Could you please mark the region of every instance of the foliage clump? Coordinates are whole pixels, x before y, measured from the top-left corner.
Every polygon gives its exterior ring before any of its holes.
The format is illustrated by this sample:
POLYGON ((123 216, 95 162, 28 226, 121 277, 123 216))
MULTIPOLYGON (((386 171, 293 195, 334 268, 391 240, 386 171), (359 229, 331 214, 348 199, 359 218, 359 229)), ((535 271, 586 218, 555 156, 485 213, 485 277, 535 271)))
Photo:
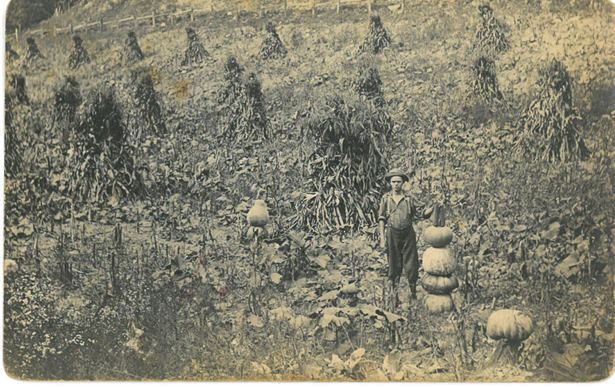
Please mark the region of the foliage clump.
POLYGON ((184 66, 189 65, 195 63, 201 63, 209 54, 204 47, 202 43, 200 38, 193 28, 186 28, 188 42, 188 46, 185 52, 184 57, 180 65, 184 66))
POLYGON ((154 83, 150 71, 136 70, 132 75, 132 79, 134 87, 135 102, 139 113, 145 124, 146 129, 157 135, 165 134, 167 130, 165 121, 163 111, 159 102, 159 98, 154 88, 154 83))
POLYGON ((229 99, 226 109, 225 121, 223 125, 221 136, 234 142, 253 141, 257 141, 269 138, 269 122, 260 82, 254 73, 250 73, 245 81, 241 82, 241 78, 234 81, 240 81, 238 90, 234 90, 233 92, 239 91, 234 100, 229 99))
POLYGON ((312 110, 303 128, 316 139, 316 147, 307 160, 307 169, 309 176, 307 183, 307 194, 298 204, 294 225, 306 230, 335 231, 353 229, 376 222, 379 196, 383 187, 383 179, 386 172, 386 161, 381 151, 386 139, 386 127, 391 124, 383 118, 382 112, 373 105, 355 97, 343 98, 339 95, 324 99, 322 105, 312 110))
POLYGON ((476 34, 476 40, 474 49, 480 52, 493 55, 504 52, 509 48, 510 44, 505 35, 504 31, 504 27, 495 17, 491 8, 487 5, 479 6, 479 10, 481 17, 481 23, 476 34))
POLYGON ((67 168, 68 193, 74 200, 96 202, 108 199, 113 196, 119 199, 126 196, 141 193, 143 188, 142 180, 134 164, 134 149, 128 142, 122 111, 117 101, 114 89, 108 86, 104 86, 90 94, 80 121, 77 125, 71 145, 67 168))
POLYGON ((22 104, 29 105, 30 101, 26 89, 26 81, 24 76, 20 74, 14 74, 10 76, 9 85, 7 92, 11 94, 14 98, 13 102, 16 104, 22 104))
POLYGON ((384 27, 380 16, 376 15, 371 17, 370 22, 369 31, 367 36, 364 42, 360 47, 360 51, 370 53, 377 54, 381 52, 391 43, 391 39, 387 31, 384 27))
POLYGON ((44 57, 38 47, 33 37, 28 37, 26 40, 28 46, 25 58, 24 57, 25 65, 28 65, 33 63, 38 59, 44 59, 44 57))
POLYGON ((374 103, 376 106, 381 107, 385 105, 385 102, 383 90, 383 83, 381 79, 379 71, 373 67, 369 67, 361 70, 353 83, 355 91, 361 96, 374 103))
POLYGON ((274 23, 268 22, 266 26, 266 31, 268 35, 263 42, 261 46, 260 52, 261 58, 265 59, 269 59, 282 58, 286 56, 287 50, 281 40, 277 32, 274 23))
POLYGON ((580 134, 580 129, 582 118, 579 110, 572 105, 572 92, 570 75, 562 63, 554 59, 542 74, 539 83, 541 90, 540 94, 529 106, 522 118, 520 124, 521 134, 515 147, 523 153, 543 162, 566 161, 577 158, 583 159, 589 156, 589 152, 580 134))
POLYGON ((125 39, 125 44, 122 56, 126 63, 133 63, 138 62, 144 59, 145 57, 138 42, 136 35, 133 31, 130 31, 126 40, 125 39))
POLYGON ((87 51, 82 45, 83 41, 80 36, 74 36, 73 39, 74 45, 74 49, 71 53, 69 57, 69 67, 72 69, 76 69, 85 64, 90 63, 91 60, 87 51))
POLYGON ((501 103, 505 101, 499 87, 499 85, 496 74, 495 62, 491 59, 484 56, 477 58, 471 67, 472 76, 471 87, 471 92, 475 95, 484 97, 489 102, 497 102, 501 103))

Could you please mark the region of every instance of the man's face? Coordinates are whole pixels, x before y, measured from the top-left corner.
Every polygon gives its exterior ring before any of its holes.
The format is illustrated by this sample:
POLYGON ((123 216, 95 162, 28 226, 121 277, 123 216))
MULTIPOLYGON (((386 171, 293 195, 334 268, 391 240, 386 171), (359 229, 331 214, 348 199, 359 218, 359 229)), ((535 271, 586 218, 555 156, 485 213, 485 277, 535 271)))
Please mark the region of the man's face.
POLYGON ((391 186, 394 191, 397 192, 401 191, 402 186, 403 184, 403 180, 401 177, 395 176, 396 177, 392 177, 390 181, 391 186))

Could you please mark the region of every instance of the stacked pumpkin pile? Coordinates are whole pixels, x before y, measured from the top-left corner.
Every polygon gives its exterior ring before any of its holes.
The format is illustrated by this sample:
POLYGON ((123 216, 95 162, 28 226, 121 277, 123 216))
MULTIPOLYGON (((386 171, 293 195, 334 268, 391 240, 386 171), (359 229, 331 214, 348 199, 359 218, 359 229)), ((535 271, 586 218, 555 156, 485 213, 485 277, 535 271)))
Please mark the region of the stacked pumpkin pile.
POLYGON ((423 267, 426 273, 422 280, 422 286, 429 294, 425 300, 426 307, 432 313, 441 313, 450 312, 454 306, 450 294, 455 289, 458 287, 458 280, 453 275, 457 265, 456 259, 448 246, 453 238, 453 233, 450 228, 442 226, 430 226, 425 231, 423 235, 425 241, 431 246, 424 252, 423 259, 423 267))

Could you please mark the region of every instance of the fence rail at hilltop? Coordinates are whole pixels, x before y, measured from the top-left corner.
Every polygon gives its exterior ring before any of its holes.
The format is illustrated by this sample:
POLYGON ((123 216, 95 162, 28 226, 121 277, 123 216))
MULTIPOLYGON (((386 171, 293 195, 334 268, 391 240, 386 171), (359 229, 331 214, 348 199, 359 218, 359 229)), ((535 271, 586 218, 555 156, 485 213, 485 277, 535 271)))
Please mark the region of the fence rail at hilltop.
MULTIPOLYGON (((310 12, 314 15, 320 10, 335 11, 338 15, 344 7, 365 7, 369 14, 376 8, 386 6, 397 12, 404 12, 406 0, 305 0, 295 1, 281 0, 279 4, 270 4, 264 5, 261 0, 256 0, 253 6, 237 5, 233 8, 216 8, 212 3, 209 9, 186 8, 166 13, 157 13, 153 11, 149 14, 138 16, 134 14, 126 17, 113 20, 105 20, 103 16, 98 20, 91 20, 83 21, 78 24, 72 24, 62 27, 56 26, 42 27, 38 29, 21 31, 18 27, 13 34, 6 36, 7 40, 13 40, 18 41, 28 36, 57 36, 63 34, 73 34, 77 32, 101 31, 107 28, 119 28, 123 26, 130 25, 136 28, 141 25, 149 25, 153 27, 164 26, 168 23, 174 24, 182 16, 188 15, 191 21, 200 16, 224 13, 234 16, 237 20, 251 14, 263 14, 271 12, 277 12, 285 15, 290 11, 310 12)), ((225 1, 222 5, 228 5, 225 1)))

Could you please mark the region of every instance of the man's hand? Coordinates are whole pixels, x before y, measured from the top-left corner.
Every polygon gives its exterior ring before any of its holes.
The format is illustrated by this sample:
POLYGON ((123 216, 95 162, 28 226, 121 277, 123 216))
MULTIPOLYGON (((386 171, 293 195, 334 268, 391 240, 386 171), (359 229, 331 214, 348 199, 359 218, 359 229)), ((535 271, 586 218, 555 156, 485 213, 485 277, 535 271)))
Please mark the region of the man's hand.
POLYGON ((434 209, 433 207, 428 207, 430 208, 426 208, 423 212, 423 219, 427 219, 431 217, 433 213, 434 209))

